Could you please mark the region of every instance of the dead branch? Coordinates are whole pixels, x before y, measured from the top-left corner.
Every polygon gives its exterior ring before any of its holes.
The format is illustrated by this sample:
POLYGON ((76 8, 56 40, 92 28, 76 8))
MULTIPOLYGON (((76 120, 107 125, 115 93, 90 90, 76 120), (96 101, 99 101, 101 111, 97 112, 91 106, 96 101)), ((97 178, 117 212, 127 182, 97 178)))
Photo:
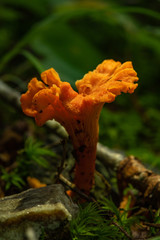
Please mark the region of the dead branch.
POLYGON ((98 142, 97 147, 97 159, 99 159, 107 169, 109 168, 113 170, 116 170, 118 167, 120 163, 126 156, 124 152, 117 151, 109 149, 107 146, 105 146, 102 144, 98 142))
POLYGON ((20 106, 20 93, 6 84, 4 82, 0 81, 0 96, 4 99, 9 102, 13 105, 16 106, 20 106))
POLYGON ((120 192, 122 195, 124 189, 129 185, 127 184, 132 184, 132 186, 140 191, 142 195, 144 201, 147 206, 151 205, 155 208, 159 208, 160 206, 160 175, 154 173, 153 171, 149 170, 142 165, 134 156, 130 156, 121 161, 118 168, 117 173, 118 184, 120 192))

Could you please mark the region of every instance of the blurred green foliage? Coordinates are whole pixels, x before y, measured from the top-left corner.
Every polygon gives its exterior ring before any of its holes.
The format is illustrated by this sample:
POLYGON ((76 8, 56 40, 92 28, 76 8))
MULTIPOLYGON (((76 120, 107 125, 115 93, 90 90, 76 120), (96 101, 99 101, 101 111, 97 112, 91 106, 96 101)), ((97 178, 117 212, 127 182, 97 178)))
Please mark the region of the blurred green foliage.
POLYGON ((160 14, 158 13, 159 1, 131 0, 112 1, 106 0, 101 1, 71 0, 35 0, 31 1, 15 0, 1 0, 0 7, 0 20, 1 24, 0 31, 0 79, 7 82, 20 91, 25 91, 27 82, 34 76, 39 76, 39 73, 48 68, 53 67, 59 73, 62 80, 69 81, 73 87, 75 81, 82 78, 85 73, 94 69, 102 60, 112 58, 123 62, 128 60, 132 61, 140 79, 138 87, 133 95, 124 94, 118 97, 114 103, 105 105, 100 118, 100 141, 113 148, 119 148, 136 155, 147 161, 152 162, 156 165, 160 165, 160 129, 159 73, 160 53, 160 14))
POLYGON ((18 189, 22 189, 22 186, 26 185, 25 184, 24 180, 22 178, 16 171, 8 172, 5 170, 6 169, 1 167, 1 181, 2 179, 5 183, 5 189, 6 191, 12 187, 12 186, 16 186, 18 189))
POLYGON ((41 142, 32 138, 27 138, 25 142, 24 149, 23 149, 18 152, 19 154, 19 158, 18 160, 20 168, 21 168, 24 170, 20 172, 24 172, 24 171, 29 168, 32 163, 33 162, 45 168, 49 168, 50 166, 47 159, 46 160, 46 156, 55 157, 57 157, 55 153, 51 150, 44 147, 44 143, 41 142))
POLYGON ((0 170, 1 178, 5 183, 5 190, 9 189, 13 186, 17 187, 18 189, 22 189, 23 186, 26 185, 26 179, 27 177, 32 175, 32 169, 33 169, 37 168, 37 164, 38 165, 43 168, 49 169, 50 168, 49 157, 55 158, 59 158, 58 157, 51 149, 44 147, 44 143, 41 142, 37 140, 35 140, 31 137, 30 137, 26 139, 23 149, 19 150, 17 155, 16 164, 12 171, 7 171, 4 167, 0 166, 0 170))

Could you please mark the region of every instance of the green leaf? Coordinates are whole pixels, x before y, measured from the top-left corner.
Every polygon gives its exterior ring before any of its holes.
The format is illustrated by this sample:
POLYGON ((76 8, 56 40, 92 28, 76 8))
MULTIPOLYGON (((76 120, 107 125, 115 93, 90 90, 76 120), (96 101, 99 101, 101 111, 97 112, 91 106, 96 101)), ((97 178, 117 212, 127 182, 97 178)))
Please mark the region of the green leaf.
POLYGON ((129 7, 120 7, 116 8, 119 12, 126 13, 124 12, 129 13, 137 13, 143 15, 150 16, 152 18, 156 18, 154 19, 160 20, 160 13, 156 11, 154 11, 150 9, 141 7, 136 7, 133 6, 129 7))
POLYGON ((49 166, 50 166, 48 162, 45 158, 41 157, 34 156, 33 155, 32 160, 37 163, 41 166, 45 168, 49 168, 49 166))
POLYGON ((5 185, 5 190, 6 190, 10 189, 11 185, 11 182, 7 182, 5 185))
POLYGON ((39 59, 30 52, 26 50, 24 50, 20 53, 22 53, 22 55, 24 55, 32 64, 37 70, 39 73, 40 75, 45 69, 40 62, 39 59))
POLYGON ((1 20, 10 21, 10 22, 21 18, 19 17, 22 17, 22 14, 16 10, 8 7, 2 6, 1 5, 0 12, 0 18, 1 20))
POLYGON ((36 154, 34 155, 43 155, 55 157, 57 156, 53 151, 45 148, 36 148, 34 153, 36 154))
POLYGON ((160 236, 155 236, 157 237, 150 238, 147 240, 160 240, 160 236))
POLYGON ((22 185, 25 185, 23 184, 22 184, 18 181, 16 179, 12 179, 12 185, 13 185, 19 188, 20 189, 22 189, 22 185))

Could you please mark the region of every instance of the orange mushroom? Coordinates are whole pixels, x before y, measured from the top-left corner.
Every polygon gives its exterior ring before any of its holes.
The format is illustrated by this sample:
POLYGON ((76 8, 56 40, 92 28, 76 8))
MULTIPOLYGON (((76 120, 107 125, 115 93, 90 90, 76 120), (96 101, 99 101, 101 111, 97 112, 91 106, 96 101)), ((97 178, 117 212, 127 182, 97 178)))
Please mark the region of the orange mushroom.
POLYGON ((126 62, 122 64, 113 60, 106 60, 99 64, 94 71, 88 73, 80 80, 75 83, 78 90, 78 93, 72 89, 69 83, 61 81, 56 71, 52 68, 42 73, 41 78, 43 82, 39 81, 35 78, 32 79, 28 85, 28 91, 21 96, 21 105, 24 113, 29 116, 34 117, 37 125, 41 126, 48 120, 54 119, 64 126, 70 136, 76 154, 75 177, 75 186, 88 195, 94 182, 94 175, 96 155, 96 149, 98 138, 99 127, 98 123, 101 110, 105 102, 109 103, 114 101, 115 97, 123 92, 133 93, 138 84, 134 83, 139 80, 136 73, 134 70, 131 62, 126 62))

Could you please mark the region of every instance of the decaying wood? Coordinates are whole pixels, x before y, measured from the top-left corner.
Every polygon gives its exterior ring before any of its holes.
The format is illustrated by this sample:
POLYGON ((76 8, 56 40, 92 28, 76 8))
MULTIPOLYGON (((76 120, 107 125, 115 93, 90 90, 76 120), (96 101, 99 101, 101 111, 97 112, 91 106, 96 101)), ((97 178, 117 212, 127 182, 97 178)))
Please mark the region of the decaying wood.
POLYGON ((134 156, 131 156, 124 159, 124 160, 120 162, 117 172, 117 176, 119 188, 120 192, 122 193, 124 189, 129 185, 127 184, 132 184, 133 187, 139 190, 142 195, 144 202, 146 206, 152 205, 155 209, 160 207, 160 175, 154 173, 153 171, 149 170, 142 165, 134 156))
POLYGON ((98 142, 97 147, 97 153, 96 155, 98 160, 100 160, 107 169, 109 168, 113 170, 116 170, 118 167, 121 161, 126 157, 125 153, 121 151, 122 152, 114 150, 113 150, 102 144, 98 142))

